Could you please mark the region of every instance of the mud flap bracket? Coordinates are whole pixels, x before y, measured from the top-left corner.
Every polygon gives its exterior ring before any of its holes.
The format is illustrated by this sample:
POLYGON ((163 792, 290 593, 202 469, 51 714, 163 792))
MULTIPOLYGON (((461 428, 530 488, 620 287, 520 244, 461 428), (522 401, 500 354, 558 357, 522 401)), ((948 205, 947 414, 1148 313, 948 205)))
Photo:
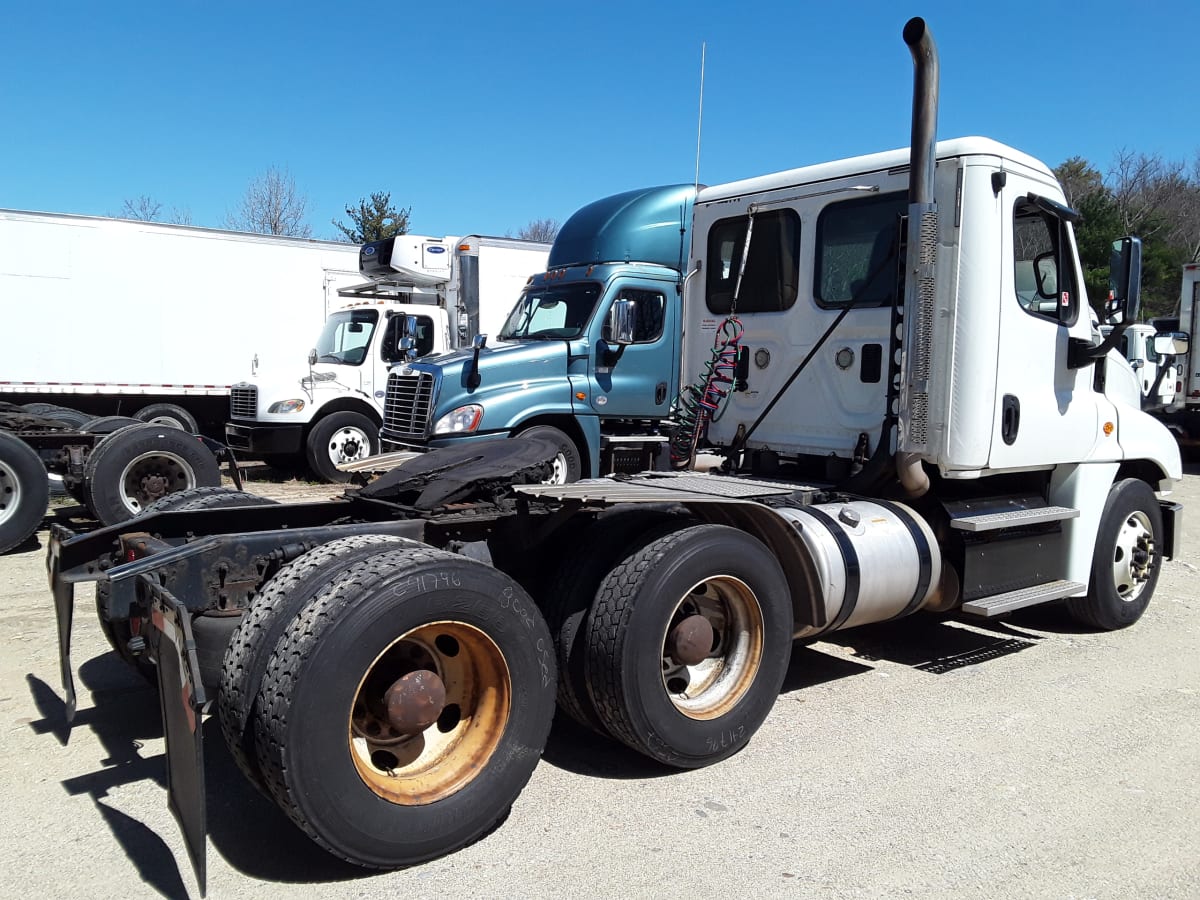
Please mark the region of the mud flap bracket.
POLYGON ((202 896, 206 890, 206 841, 207 831, 203 747, 201 718, 208 704, 200 678, 190 615, 186 607, 150 575, 139 575, 150 602, 151 614, 147 629, 147 639, 157 665, 158 688, 166 741, 168 806, 180 827, 202 896))

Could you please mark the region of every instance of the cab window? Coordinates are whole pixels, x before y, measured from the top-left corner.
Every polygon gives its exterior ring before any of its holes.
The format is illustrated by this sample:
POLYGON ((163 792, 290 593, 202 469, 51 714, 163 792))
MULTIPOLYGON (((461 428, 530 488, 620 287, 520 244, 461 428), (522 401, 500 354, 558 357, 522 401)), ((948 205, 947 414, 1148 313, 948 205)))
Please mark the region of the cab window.
MULTIPOLYGON (((656 341, 662 336, 665 316, 665 295, 658 292, 641 289, 623 288, 613 301, 623 299, 633 301, 636 311, 634 343, 651 343, 656 341)), ((601 336, 607 341, 611 338, 606 323, 601 336)))
POLYGON ((896 302, 898 265, 899 219, 906 212, 907 198, 904 191, 851 199, 830 204, 822 210, 817 222, 814 296, 821 307, 863 306, 890 306, 896 302))
MULTIPOLYGON (((381 360, 389 363, 402 361, 404 355, 399 348, 399 338, 402 315, 398 314, 389 318, 381 345, 381 360)), ((416 331, 413 335, 415 355, 421 357, 429 354, 433 350, 434 336, 434 325, 431 317, 418 314, 416 331)))
MULTIPOLYGON (((754 218, 749 254, 736 304, 737 311, 744 313, 788 310, 796 301, 799 277, 800 219, 795 210, 783 209, 757 213, 754 218)), ((731 311, 743 253, 749 216, 718 220, 709 232, 706 284, 706 301, 710 312, 725 314, 731 311)))
POLYGON ((1014 282, 1017 301, 1025 311, 1033 315, 1071 325, 1078 315, 1079 304, 1066 234, 1066 224, 1052 213, 1040 207, 1028 198, 1019 198, 1014 207, 1013 251, 1014 255, 1014 282))

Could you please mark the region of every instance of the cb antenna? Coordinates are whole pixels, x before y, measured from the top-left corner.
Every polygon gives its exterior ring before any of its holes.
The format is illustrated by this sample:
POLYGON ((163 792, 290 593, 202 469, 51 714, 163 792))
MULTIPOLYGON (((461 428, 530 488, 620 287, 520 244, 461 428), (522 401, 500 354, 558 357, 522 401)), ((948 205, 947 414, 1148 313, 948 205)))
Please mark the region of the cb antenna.
POLYGON ((695 179, 694 186, 698 193, 700 158, 703 108, 705 66, 706 42, 702 42, 702 48, 700 74, 700 86, 698 119, 696 156, 695 179))

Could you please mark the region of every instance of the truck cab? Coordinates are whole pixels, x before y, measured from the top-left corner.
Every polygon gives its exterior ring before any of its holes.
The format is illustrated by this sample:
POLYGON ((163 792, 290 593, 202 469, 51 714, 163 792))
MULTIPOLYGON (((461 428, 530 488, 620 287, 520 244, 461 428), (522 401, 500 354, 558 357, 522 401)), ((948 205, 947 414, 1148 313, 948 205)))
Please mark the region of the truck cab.
POLYGON ((677 386, 683 260, 686 254, 694 185, 676 185, 627 192, 587 205, 566 221, 551 249, 547 270, 531 277, 498 333, 478 337, 472 349, 396 367, 389 377, 382 439, 389 449, 406 450, 444 447, 469 441, 533 433, 554 440, 559 448, 554 478, 562 483, 615 471, 637 471, 653 467, 666 440, 658 425, 668 417, 677 386))
POLYGON ((338 292, 343 305, 330 312, 306 363, 298 347, 292 368, 255 372, 255 379, 233 385, 225 441, 238 453, 273 460, 303 456, 313 474, 327 481, 344 481, 347 477, 336 465, 377 453, 388 368, 406 357, 399 345, 400 329, 412 323, 413 350, 418 357, 450 350, 453 331, 445 300, 457 239, 404 235, 360 247, 360 274, 372 279, 367 283, 343 288, 338 292), (381 286, 383 267, 387 269, 386 286, 381 286))

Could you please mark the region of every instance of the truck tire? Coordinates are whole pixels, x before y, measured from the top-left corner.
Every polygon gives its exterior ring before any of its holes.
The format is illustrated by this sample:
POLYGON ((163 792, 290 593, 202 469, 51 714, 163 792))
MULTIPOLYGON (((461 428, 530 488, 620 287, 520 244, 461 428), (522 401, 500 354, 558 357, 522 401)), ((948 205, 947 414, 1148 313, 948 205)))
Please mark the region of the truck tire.
POLYGON ((222 733, 236 763, 249 780, 265 794, 269 793, 259 769, 254 740, 253 720, 259 708, 259 693, 271 653, 287 626, 301 609, 317 595, 328 589, 338 574, 349 564, 385 549, 422 546, 417 542, 400 536, 367 534, 344 537, 318 547, 280 568, 253 600, 234 631, 224 652, 217 695, 222 733))
POLYGON ((156 403, 147 405, 134 413, 134 418, 141 421, 174 427, 192 434, 199 434, 198 423, 190 412, 180 405, 169 403, 156 403))
POLYGON ((1128 627, 1137 621, 1147 608, 1157 583, 1162 561, 1161 542, 1163 533, 1162 514, 1153 490, 1140 479, 1125 479, 1115 484, 1110 490, 1102 515, 1094 551, 1089 590, 1085 597, 1067 599, 1067 607, 1072 617, 1085 626, 1106 631, 1128 627))
POLYGON ((582 468, 579 450, 574 443, 564 432, 552 426, 534 426, 518 433, 517 437, 539 437, 554 442, 558 448, 558 453, 553 463, 553 475, 544 483, 551 484, 566 484, 578 481, 582 473, 582 468))
POLYGON ((65 407, 46 403, 31 403, 24 405, 24 409, 33 414, 59 422, 69 427, 78 429, 95 416, 65 407))
MULTIPOLYGON (((147 515, 157 512, 273 504, 277 501, 222 486, 207 486, 175 492, 159 499, 146 508, 142 514, 147 515)), ((134 654, 128 646, 135 632, 130 620, 110 620, 105 614, 109 589, 108 581, 96 581, 96 610, 101 631, 117 655, 151 683, 156 679, 154 665, 145 654, 134 654)), ((209 628, 205 624, 195 634, 198 655, 204 652, 201 660, 202 680, 206 687, 214 687, 219 684, 220 662, 224 652, 223 636, 210 633, 219 625, 209 628), (213 645, 218 644, 215 664, 213 660, 213 645)))
POLYGON ((603 581, 588 619, 586 683, 597 712, 611 734, 645 755, 677 768, 696 768, 724 759, 739 750, 762 724, 777 697, 789 662, 793 624, 789 588, 777 560, 761 542, 742 531, 722 525, 700 524, 666 535, 627 557, 603 581))
POLYGON ((350 411, 338 411, 330 414, 316 423, 309 433, 306 448, 306 456, 312 473, 321 480, 331 483, 345 483, 351 478, 350 474, 336 469, 337 464, 365 458, 379 453, 380 449, 378 427, 365 415, 350 411))
POLYGON ((386 550, 347 566, 331 586, 300 610, 274 648, 262 689, 262 711, 254 720, 261 771, 277 803, 301 829, 329 852, 358 865, 377 868, 401 867, 447 854, 483 836, 501 821, 530 777, 544 748, 554 713, 555 671, 550 636, 536 607, 525 592, 504 574, 477 561, 431 549, 386 550), (391 717, 384 703, 390 686, 391 717))
POLYGON ((177 429, 141 423, 120 429, 102 440, 85 461, 83 487, 87 508, 105 525, 112 525, 132 517, 165 495, 197 487, 220 486, 220 474, 217 462, 207 447, 196 438, 177 429))
POLYGON ((128 426, 141 424, 140 420, 131 417, 121 416, 104 416, 91 418, 82 425, 79 430, 84 433, 108 435, 128 426))
POLYGON ((47 512, 49 489, 46 469, 36 451, 14 435, 0 431, 0 554, 21 544, 36 532, 47 512))
POLYGON ((577 546, 588 548, 585 554, 565 553, 551 580, 538 598, 555 644, 559 675, 557 698, 559 709, 580 724, 604 735, 609 733, 595 709, 587 690, 585 669, 587 620, 601 583, 619 561, 666 533, 692 524, 690 519, 661 510, 619 507, 572 532, 570 537, 577 546))

